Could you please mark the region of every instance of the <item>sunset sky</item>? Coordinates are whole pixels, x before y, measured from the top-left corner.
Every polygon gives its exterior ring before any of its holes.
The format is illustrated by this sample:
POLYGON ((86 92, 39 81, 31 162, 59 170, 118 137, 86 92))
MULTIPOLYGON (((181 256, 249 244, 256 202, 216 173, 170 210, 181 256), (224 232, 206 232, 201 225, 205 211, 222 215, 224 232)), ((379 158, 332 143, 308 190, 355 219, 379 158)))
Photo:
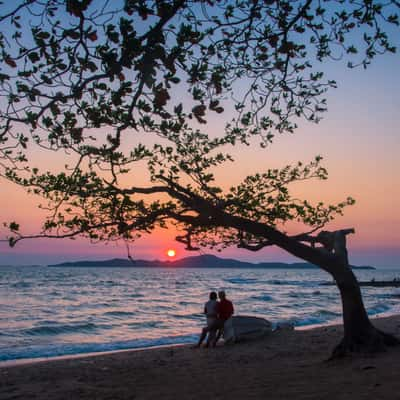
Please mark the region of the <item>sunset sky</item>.
MULTIPOLYGON (((277 138, 269 148, 263 149, 257 147, 234 149, 236 163, 215 174, 226 185, 240 182, 239 178, 251 173, 273 167, 281 167, 296 160, 309 161, 318 154, 323 156, 330 175, 329 180, 321 183, 307 182, 295 188, 297 193, 311 200, 322 200, 333 203, 343 200, 349 195, 356 199, 356 205, 347 209, 344 216, 336 220, 328 229, 355 227, 357 233, 349 238, 350 261, 354 264, 365 264, 384 267, 400 267, 400 214, 399 210, 400 188, 399 182, 400 158, 399 118, 400 106, 400 58, 398 54, 379 58, 366 70, 361 69, 349 70, 341 62, 326 64, 324 68, 332 79, 336 79, 339 87, 328 94, 328 111, 318 125, 303 122, 294 135, 286 134, 277 138)), ((31 240, 21 243, 11 250, 5 243, 0 243, 0 264, 43 264, 82 259, 103 259, 115 257, 126 257, 126 247, 122 244, 89 244, 84 240, 31 240)), ((38 230, 43 212, 37 209, 38 200, 6 182, 0 181, 0 222, 16 220, 26 232, 34 232, 38 230)), ((131 249, 134 258, 156 259, 167 259, 167 249, 176 249, 177 258, 197 254, 185 252, 180 244, 174 242, 174 231, 157 231, 152 235, 139 240, 131 249)), ((256 253, 231 248, 220 254, 221 257, 234 257, 242 260, 259 261, 299 261, 275 248, 268 248, 256 253)), ((60 155, 50 154, 41 162, 50 164, 60 161, 60 155)), ((218 126, 218 121, 210 121, 213 126, 218 126)))

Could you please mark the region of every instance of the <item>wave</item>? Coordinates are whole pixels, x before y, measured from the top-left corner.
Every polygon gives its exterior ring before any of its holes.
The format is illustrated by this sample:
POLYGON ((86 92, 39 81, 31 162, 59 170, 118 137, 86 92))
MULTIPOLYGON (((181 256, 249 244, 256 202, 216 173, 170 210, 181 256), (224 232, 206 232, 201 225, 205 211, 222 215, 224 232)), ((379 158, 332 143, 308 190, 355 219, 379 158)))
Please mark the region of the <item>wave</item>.
POLYGON ((255 278, 248 278, 234 277, 232 278, 227 278, 223 280, 226 282, 236 284, 253 284, 257 282, 259 280, 255 278))
POLYGON ((21 281, 17 282, 11 285, 11 287, 19 289, 28 288, 30 288, 32 285, 32 283, 24 281, 21 281))
POLYGON ((319 290, 315 290, 311 292, 301 291, 290 291, 288 294, 289 297, 294 298, 302 298, 300 299, 309 298, 315 296, 319 296, 323 293, 319 290))
POLYGON ((200 318, 204 318, 204 314, 200 313, 188 313, 186 314, 173 314, 172 316, 177 319, 183 319, 187 320, 189 319, 193 320, 197 320, 200 318))
POLYGON ((318 281, 311 281, 297 280, 277 279, 269 279, 271 280, 259 281, 258 283, 262 284, 288 286, 309 287, 315 287, 320 286, 320 282, 318 281))
POLYGON ((255 296, 250 299, 254 300, 269 301, 274 301, 275 299, 271 296, 267 294, 263 294, 259 296, 255 296))
POLYGON ((90 333, 99 329, 110 329, 112 326, 102 324, 102 325, 90 323, 83 323, 79 324, 45 324, 35 327, 23 330, 23 335, 28 336, 40 336, 55 335, 75 333, 90 333))
POLYGON ((312 325, 321 325, 326 324, 332 321, 336 320, 341 317, 341 313, 327 310, 318 310, 318 311, 297 317, 290 318, 289 320, 279 320, 278 323, 290 323, 298 327, 302 327, 312 325))
POLYGON ((171 336, 163 337, 155 339, 149 339, 143 338, 127 341, 113 342, 76 344, 40 345, 4 349, 0 349, 0 361, 6 361, 26 359, 45 358, 72 355, 104 352, 120 350, 124 350, 142 348, 148 348, 169 345, 194 343, 198 338, 198 334, 187 334, 189 335, 171 336))
POLYGON ((300 292, 294 292, 292 291, 288 293, 288 296, 292 298, 304 298, 305 294, 300 292))
POLYGON ((379 294, 374 294, 374 296, 380 299, 399 299, 400 297, 400 293, 377 293, 379 294))
POLYGON ((105 316, 119 317, 134 316, 136 315, 136 313, 128 311, 109 311, 102 314, 105 316))
POLYGON ((94 304, 93 305, 92 303, 91 308, 96 308, 94 309, 98 308, 111 307, 115 307, 115 304, 111 304, 108 302, 102 302, 94 304))
MULTIPOLYGON (((338 311, 332 311, 323 309, 316 311, 304 316, 299 317, 295 317, 289 320, 283 320, 278 322, 288 322, 292 323, 296 326, 321 325, 332 322, 333 321, 340 320, 342 316, 342 313, 338 311)), ((391 305, 379 303, 371 307, 367 308, 368 315, 372 316, 383 313, 389 312, 393 308, 391 305)))
POLYGON ((170 305, 157 304, 156 306, 157 310, 157 311, 164 310, 162 311, 167 311, 174 310, 175 308, 174 306, 170 305))
POLYGON ((374 315, 382 313, 389 311, 392 307, 390 305, 381 303, 379 303, 371 307, 367 307, 368 316, 369 315, 374 315))
POLYGON ((184 306, 189 306, 193 305, 191 306, 195 305, 196 306, 197 304, 193 302, 189 301, 179 301, 178 304, 184 306))
POLYGON ((126 325, 130 327, 131 328, 137 328, 141 329, 152 328, 159 328, 163 326, 165 324, 161 321, 146 321, 148 322, 139 321, 137 322, 131 322, 126 325))
POLYGON ((117 281, 109 280, 101 280, 97 282, 97 285, 102 286, 107 286, 105 287, 113 286, 111 287, 124 286, 128 286, 126 285, 128 284, 117 281))

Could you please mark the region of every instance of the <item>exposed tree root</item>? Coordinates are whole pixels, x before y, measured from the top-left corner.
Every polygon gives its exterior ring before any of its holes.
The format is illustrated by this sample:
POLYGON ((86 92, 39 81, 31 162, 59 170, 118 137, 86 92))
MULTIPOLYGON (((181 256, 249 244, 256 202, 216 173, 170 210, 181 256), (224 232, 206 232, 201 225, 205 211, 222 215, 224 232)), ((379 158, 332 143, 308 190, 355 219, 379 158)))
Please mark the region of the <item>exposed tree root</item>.
POLYGON ((343 338, 339 344, 335 347, 329 360, 341 358, 352 353, 375 353, 385 351, 388 347, 400 345, 400 340, 396 337, 390 334, 381 331, 373 327, 357 335, 348 335, 343 338))

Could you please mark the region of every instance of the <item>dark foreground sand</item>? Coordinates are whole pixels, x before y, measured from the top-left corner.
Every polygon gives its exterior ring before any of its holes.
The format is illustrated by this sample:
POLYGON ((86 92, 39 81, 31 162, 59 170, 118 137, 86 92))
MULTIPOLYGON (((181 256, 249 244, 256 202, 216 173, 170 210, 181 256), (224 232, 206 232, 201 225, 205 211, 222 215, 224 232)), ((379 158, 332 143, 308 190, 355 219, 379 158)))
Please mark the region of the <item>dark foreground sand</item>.
MULTIPOLYGON (((262 340, 211 349, 192 349, 187 346, 124 352, 81 358, 57 360, 0 368, 0 399, 111 399, 161 399, 227 399, 231 400, 262 399, 324 400, 359 399, 400 399, 400 347, 375 355, 359 356, 326 362, 335 343, 339 341, 342 327, 327 327, 305 331, 277 332, 262 340)), ((400 316, 375 320, 376 325, 400 337, 400 316)))

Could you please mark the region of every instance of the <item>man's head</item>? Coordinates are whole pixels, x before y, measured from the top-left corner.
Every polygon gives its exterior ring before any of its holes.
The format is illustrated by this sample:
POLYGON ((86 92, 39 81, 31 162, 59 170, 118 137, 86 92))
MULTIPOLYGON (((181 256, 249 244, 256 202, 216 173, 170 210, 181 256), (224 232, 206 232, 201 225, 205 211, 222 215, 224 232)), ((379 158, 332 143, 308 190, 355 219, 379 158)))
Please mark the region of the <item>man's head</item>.
POLYGON ((218 292, 218 296, 220 300, 222 300, 226 298, 226 296, 225 291, 222 290, 218 292))
POLYGON ((216 300, 217 298, 217 293, 215 291, 211 291, 213 292, 210 292, 209 296, 210 300, 216 300))

